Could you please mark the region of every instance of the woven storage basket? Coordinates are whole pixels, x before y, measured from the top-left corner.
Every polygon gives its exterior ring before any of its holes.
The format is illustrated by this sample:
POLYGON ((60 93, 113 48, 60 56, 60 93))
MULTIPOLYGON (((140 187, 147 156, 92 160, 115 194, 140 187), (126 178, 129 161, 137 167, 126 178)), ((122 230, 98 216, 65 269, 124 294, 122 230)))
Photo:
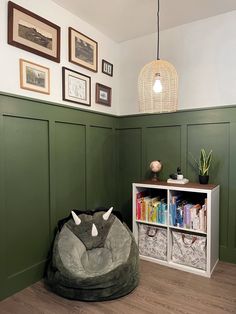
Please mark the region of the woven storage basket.
POLYGON ((178 97, 177 93, 178 89, 178 78, 177 73, 173 65, 168 62, 164 60, 154 60, 144 66, 139 75, 138 81, 138 85, 139 101, 140 112, 148 112, 152 113, 154 112, 158 113, 167 112, 177 111, 177 103, 178 97), (155 77, 157 73, 159 73, 162 86, 162 92, 156 94, 153 90, 153 86, 155 81, 155 77))

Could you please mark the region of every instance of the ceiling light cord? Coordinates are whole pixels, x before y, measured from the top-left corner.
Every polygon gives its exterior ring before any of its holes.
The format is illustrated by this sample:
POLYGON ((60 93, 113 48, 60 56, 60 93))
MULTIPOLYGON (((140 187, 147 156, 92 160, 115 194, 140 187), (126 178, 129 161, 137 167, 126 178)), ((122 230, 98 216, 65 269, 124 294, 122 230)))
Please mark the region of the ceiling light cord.
POLYGON ((160 2, 161 1, 157 0, 157 6, 158 4, 157 11, 157 60, 160 60, 159 53, 159 40, 160 34, 159 36, 160 30, 159 30, 160 28, 160 21, 159 16, 160 6, 160 2))

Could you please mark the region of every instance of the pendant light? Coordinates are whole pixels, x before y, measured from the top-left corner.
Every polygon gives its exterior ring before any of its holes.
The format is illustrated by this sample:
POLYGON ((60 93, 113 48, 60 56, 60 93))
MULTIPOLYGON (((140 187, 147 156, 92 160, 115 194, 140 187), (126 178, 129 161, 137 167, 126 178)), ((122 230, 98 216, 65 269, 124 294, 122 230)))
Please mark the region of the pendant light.
POLYGON ((177 111, 177 101, 178 79, 177 73, 173 65, 168 62, 164 60, 160 60, 159 55, 159 39, 160 33, 159 29, 160 25, 159 17, 160 5, 159 0, 156 1, 158 6, 157 11, 157 59, 145 65, 141 71, 139 75, 138 82, 138 86, 139 102, 140 112, 148 112, 152 113, 154 112, 158 113, 167 112, 177 111))

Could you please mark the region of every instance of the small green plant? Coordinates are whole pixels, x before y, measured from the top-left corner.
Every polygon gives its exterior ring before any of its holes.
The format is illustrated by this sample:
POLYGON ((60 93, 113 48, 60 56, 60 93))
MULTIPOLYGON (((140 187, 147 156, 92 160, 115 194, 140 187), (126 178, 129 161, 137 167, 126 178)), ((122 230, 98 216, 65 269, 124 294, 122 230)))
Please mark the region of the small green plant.
POLYGON ((206 150, 202 148, 200 152, 200 155, 199 160, 196 160, 191 153, 190 153, 192 157, 196 164, 199 171, 199 174, 203 176, 209 174, 209 169, 211 165, 212 159, 212 149, 207 156, 206 150))

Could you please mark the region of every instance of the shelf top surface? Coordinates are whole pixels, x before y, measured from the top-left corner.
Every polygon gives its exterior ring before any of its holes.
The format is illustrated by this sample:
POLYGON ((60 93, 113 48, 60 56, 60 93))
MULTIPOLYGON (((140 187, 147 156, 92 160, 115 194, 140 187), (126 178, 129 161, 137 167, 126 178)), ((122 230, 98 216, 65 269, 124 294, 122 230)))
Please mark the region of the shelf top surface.
POLYGON ((168 183, 165 181, 160 181, 144 180, 146 181, 136 182, 134 183, 137 184, 144 184, 156 186, 164 186, 169 188, 174 187, 182 188, 183 189, 187 188, 190 189, 207 190, 211 190, 215 189, 218 185, 214 184, 202 184, 191 182, 184 184, 178 184, 168 183))

